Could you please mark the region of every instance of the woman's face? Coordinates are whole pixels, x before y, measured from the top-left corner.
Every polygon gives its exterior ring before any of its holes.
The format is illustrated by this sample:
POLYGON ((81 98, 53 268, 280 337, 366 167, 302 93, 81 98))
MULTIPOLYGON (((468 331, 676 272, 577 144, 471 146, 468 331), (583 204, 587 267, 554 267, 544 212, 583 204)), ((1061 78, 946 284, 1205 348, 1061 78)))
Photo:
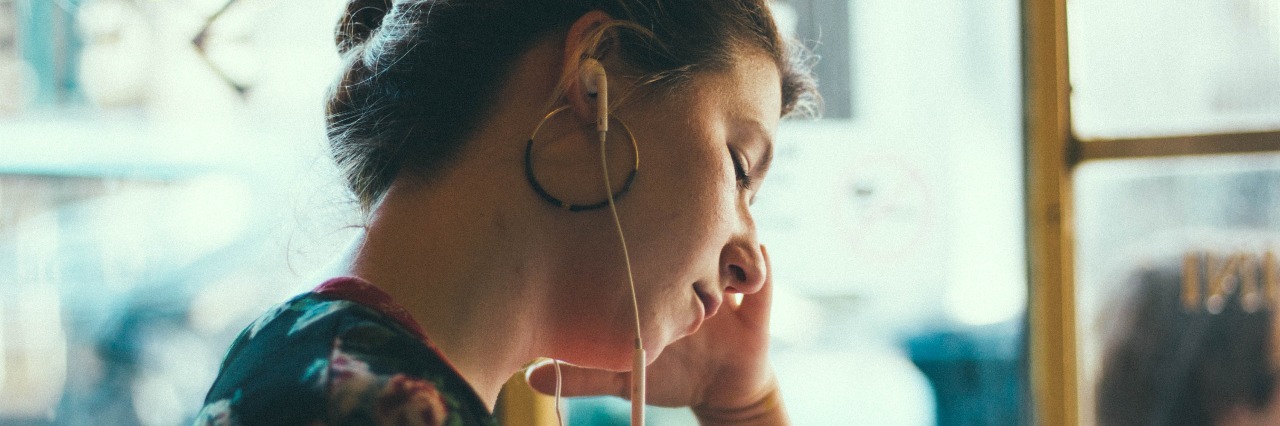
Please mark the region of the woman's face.
MULTIPOLYGON (((669 343, 696 331, 707 316, 722 311, 726 293, 753 293, 761 288, 766 272, 749 206, 765 176, 772 154, 773 139, 781 114, 781 85, 778 67, 763 53, 743 56, 726 72, 700 74, 673 94, 647 97, 624 103, 613 112, 633 133, 638 145, 640 165, 633 187, 617 204, 631 258, 646 349, 651 360, 669 343)), ((622 252, 608 209, 602 209, 569 232, 580 248, 569 264, 575 287, 557 315, 578 335, 569 343, 577 356, 565 359, 602 368, 628 369, 635 327, 622 252)), ((610 147, 631 147, 615 140, 622 128, 611 126, 610 147)), ((610 168, 612 176, 623 176, 624 172, 610 168)), ((626 161, 610 163, 630 166, 626 161)))

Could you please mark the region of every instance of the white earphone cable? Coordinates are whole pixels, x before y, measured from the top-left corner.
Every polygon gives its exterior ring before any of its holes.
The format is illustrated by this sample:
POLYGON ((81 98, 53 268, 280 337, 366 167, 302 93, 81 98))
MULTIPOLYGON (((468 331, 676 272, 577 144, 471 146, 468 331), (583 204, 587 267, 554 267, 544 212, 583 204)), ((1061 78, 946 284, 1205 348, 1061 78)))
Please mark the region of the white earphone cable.
POLYGON ((624 234, 621 225, 613 195, 613 190, 610 179, 607 162, 607 150, 606 146, 607 136, 607 132, 599 132, 602 167, 604 175, 605 190, 610 208, 622 247, 624 256, 632 302, 636 329, 636 348, 639 349, 643 348, 641 337, 641 327, 638 309, 638 302, 630 258, 624 234))
MULTIPOLYGON (((645 418, 644 408, 646 397, 646 357, 641 335, 642 331, 639 312, 637 294, 628 249, 613 195, 613 190, 610 180, 607 162, 607 123, 600 130, 601 160, 605 186, 605 191, 623 251, 632 303, 636 329, 635 348, 633 352, 633 359, 630 394, 632 407, 631 418, 633 426, 641 426, 645 424, 645 418)), ((604 120, 608 119, 606 114, 604 120)))
POLYGON ((561 408, 562 382, 562 377, 560 365, 560 361, 557 359, 553 359, 556 373, 555 398, 555 412, 557 420, 559 426, 564 426, 561 408))
MULTIPOLYGON (((635 346, 633 353, 630 394, 631 404, 631 422, 633 426, 639 426, 644 424, 645 387, 647 358, 643 344, 637 293, 628 248, 617 210, 608 168, 607 139, 609 122, 608 89, 606 73, 603 66, 596 59, 585 59, 582 65, 587 72, 584 79, 584 83, 597 102, 596 117, 596 127, 599 137, 604 188, 608 203, 622 248, 626 269, 636 329, 635 346)), ((636 166, 638 168, 638 149, 636 166)))

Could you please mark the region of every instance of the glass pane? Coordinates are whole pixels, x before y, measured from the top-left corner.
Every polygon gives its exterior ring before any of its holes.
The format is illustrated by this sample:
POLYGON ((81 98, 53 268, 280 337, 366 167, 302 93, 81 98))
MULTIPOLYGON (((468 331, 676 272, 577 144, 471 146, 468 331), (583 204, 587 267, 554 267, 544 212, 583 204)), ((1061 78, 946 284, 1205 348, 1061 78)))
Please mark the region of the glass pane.
POLYGON ((1084 139, 1157 136, 1280 129, 1280 0, 1133 0, 1129 1, 1077 0, 1067 2, 1073 126, 1084 139))
MULTIPOLYGON (((1155 389, 1167 388, 1179 391, 1199 388, 1175 378, 1192 376, 1207 377, 1222 373, 1222 365, 1157 360, 1192 359, 1201 354, 1225 353, 1227 344, 1216 341, 1205 348, 1195 319, 1215 319, 1208 313, 1208 283, 1192 287, 1200 290, 1183 290, 1181 280, 1158 277, 1181 277, 1183 253, 1208 251, 1218 260, 1197 259, 1200 270, 1208 271, 1232 253, 1250 253, 1257 258, 1280 242, 1280 154, 1091 162, 1078 169, 1075 179, 1076 281, 1076 305, 1080 376, 1080 413, 1084 424, 1093 424, 1096 408, 1104 404, 1125 406, 1128 413, 1165 417, 1176 408, 1208 403, 1209 396, 1176 401, 1155 389), (1121 391, 1118 383, 1144 381, 1143 371, 1156 373, 1164 385, 1149 382, 1143 398, 1121 391), (1180 306, 1180 294, 1192 298, 1195 309, 1155 315, 1149 306, 1180 306), (1143 268, 1159 271, 1161 275, 1134 277, 1143 268), (1146 354, 1123 361, 1122 353, 1146 354), (1101 397, 1102 390, 1125 396, 1101 397), (1119 342, 1142 342, 1133 346, 1121 346, 1119 342), (1105 373, 1108 384, 1101 385, 1105 373)), ((1170 424, 1159 417, 1145 417, 1152 424, 1170 424)), ((1240 284, 1238 293, 1243 299, 1245 284, 1240 284)), ((1230 395, 1218 399, 1229 402, 1230 395)))
POLYGON ((754 208, 763 242, 769 245, 780 295, 775 316, 776 366, 797 424, 830 424, 834 418, 869 424, 1018 424, 1020 397, 1021 325, 1027 300, 1022 205, 1019 2, 911 2, 850 0, 853 119, 788 125, 781 131, 775 164, 754 208))

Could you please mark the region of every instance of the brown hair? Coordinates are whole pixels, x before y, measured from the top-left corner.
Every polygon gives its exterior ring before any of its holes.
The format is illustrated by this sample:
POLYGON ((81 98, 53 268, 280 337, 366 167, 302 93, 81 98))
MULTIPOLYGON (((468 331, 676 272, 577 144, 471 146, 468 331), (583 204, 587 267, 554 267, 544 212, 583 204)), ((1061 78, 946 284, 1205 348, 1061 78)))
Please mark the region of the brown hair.
POLYGON ((346 176, 349 187, 366 211, 383 195, 401 172, 412 172, 423 178, 450 164, 462 144, 489 111, 516 58, 544 36, 564 31, 578 18, 593 10, 601 10, 619 22, 611 36, 623 63, 654 88, 674 88, 698 72, 726 70, 741 49, 758 49, 770 55, 781 70, 783 116, 816 115, 819 100, 804 49, 787 44, 779 35, 765 0, 572 0, 550 1, 504 0, 351 0, 337 28, 337 46, 346 63, 327 104, 327 131, 333 157, 346 176))
POLYGON ((1275 391, 1277 377, 1270 360, 1274 308, 1264 307, 1249 313, 1242 306, 1240 292, 1230 293, 1220 313, 1209 313, 1203 307, 1190 310, 1184 307, 1181 298, 1182 273, 1179 267, 1171 264, 1164 267, 1141 270, 1134 274, 1129 284, 1133 290, 1116 319, 1119 323, 1105 356, 1097 390, 1097 422, 1102 425, 1212 425, 1235 406, 1256 410, 1265 406, 1275 391))

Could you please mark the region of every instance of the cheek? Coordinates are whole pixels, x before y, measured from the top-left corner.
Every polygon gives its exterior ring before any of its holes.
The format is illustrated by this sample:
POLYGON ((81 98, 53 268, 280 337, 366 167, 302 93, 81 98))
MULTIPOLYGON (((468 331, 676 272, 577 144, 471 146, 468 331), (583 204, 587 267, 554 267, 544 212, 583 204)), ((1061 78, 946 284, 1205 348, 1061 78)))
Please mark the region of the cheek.
MULTIPOLYGON (((654 232, 656 246, 670 254, 700 261, 700 253, 718 247, 727 237, 733 211, 732 192, 734 183, 724 170, 724 161, 713 148, 704 146, 685 146, 661 164, 656 164, 651 181, 657 192, 652 206, 642 208, 648 217, 636 218, 654 232)), ((688 144, 701 144, 691 140, 688 144)))

